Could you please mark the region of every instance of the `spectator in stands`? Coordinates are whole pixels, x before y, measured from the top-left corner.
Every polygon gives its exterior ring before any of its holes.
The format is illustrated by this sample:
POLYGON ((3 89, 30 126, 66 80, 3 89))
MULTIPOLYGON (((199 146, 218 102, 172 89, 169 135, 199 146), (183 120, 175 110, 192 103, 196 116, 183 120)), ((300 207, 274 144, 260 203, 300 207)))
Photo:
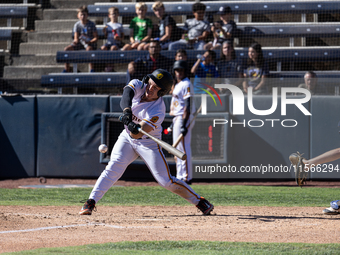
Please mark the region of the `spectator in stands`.
MULTIPOLYGON (((88 20, 88 8, 84 5, 77 9, 77 16, 79 21, 75 23, 73 30, 74 35, 74 39, 73 43, 68 46, 64 48, 64 51, 83 50, 85 49, 86 51, 95 50, 97 49, 97 45, 98 35, 96 27, 94 22, 88 20)), ((65 63, 65 68, 63 72, 71 72, 69 63, 65 63)), ((93 63, 90 63, 90 71, 94 73, 94 67, 93 63)))
POLYGON ((229 40, 227 40, 223 42, 221 50, 221 57, 217 64, 217 70, 221 79, 221 83, 226 84, 232 84, 237 86, 241 86, 242 84, 243 79, 242 66, 241 62, 236 58, 236 54, 233 45, 233 41, 229 40))
POLYGON ((205 51, 206 50, 212 49, 210 50, 220 49, 222 44, 225 40, 229 40, 233 41, 235 32, 237 27, 235 22, 231 19, 232 12, 230 7, 228 6, 221 6, 216 14, 220 15, 220 21, 214 22, 212 27, 211 25, 211 31, 213 35, 214 39, 212 42, 208 42, 204 47, 205 51))
POLYGON ((101 48, 101 50, 117 50, 123 46, 123 42, 124 34, 123 26, 122 24, 118 22, 119 10, 117 7, 110 7, 108 11, 108 16, 110 20, 110 22, 106 24, 106 25, 103 30, 104 34, 107 39, 107 41, 101 48))
POLYGON ((182 60, 186 61, 188 60, 187 53, 185 49, 179 49, 176 51, 175 60, 175 61, 182 60))
POLYGON ((306 72, 304 77, 305 83, 300 84, 298 87, 301 88, 308 89, 312 95, 321 94, 327 94, 326 88, 320 85, 318 85, 318 76, 313 71, 310 71, 306 72))
POLYGON ((128 69, 127 82, 128 82, 133 79, 138 79, 142 80, 144 76, 153 72, 154 70, 159 69, 164 69, 170 72, 173 61, 165 57, 160 54, 161 48, 159 41, 151 41, 150 44, 149 49, 149 53, 146 57, 139 58, 133 61, 128 64, 128 69))
MULTIPOLYGON (((121 23, 118 23, 119 9, 116 7, 110 7, 108 11, 108 16, 110 20, 110 22, 106 24, 106 25, 103 30, 104 34, 107 39, 107 41, 101 48, 101 50, 117 50, 123 46, 123 42, 124 34, 123 27, 121 23)), ((110 63, 106 65, 105 70, 107 72, 112 72, 114 67, 114 63, 110 63)))
POLYGON ((213 80, 212 79, 212 78, 216 78, 219 76, 215 65, 214 66, 214 62, 216 59, 216 53, 211 50, 207 50, 202 56, 200 55, 197 56, 198 58, 196 62, 192 68, 191 69, 191 73, 195 75, 194 86, 194 92, 195 94, 199 94, 206 93, 201 89, 203 88, 207 88, 202 84, 206 83, 204 84, 212 85, 213 80))
POLYGON ((142 50, 145 48, 144 47, 151 38, 152 34, 152 22, 149 18, 145 18, 147 10, 147 5, 143 2, 139 2, 135 5, 137 17, 133 18, 130 24, 130 44, 127 44, 123 46, 122 50, 134 50, 132 49, 142 50))
POLYGON ((266 63, 264 59, 261 45, 257 43, 253 43, 248 50, 248 57, 245 64, 243 68, 243 75, 244 79, 243 84, 243 89, 244 93, 248 93, 248 87, 253 87, 253 94, 266 94, 267 92, 266 83, 266 79, 269 74, 269 67, 267 63, 266 63))
MULTIPOLYGON (((152 9, 156 16, 159 20, 159 26, 157 26, 159 30, 159 37, 155 38, 152 39, 155 40, 159 40, 162 50, 168 49, 168 47, 171 42, 176 40, 177 35, 178 31, 175 20, 172 17, 165 13, 165 8, 163 3, 159 1, 158 1, 153 4, 152 9)), ((149 44, 144 45, 144 50, 148 50, 149 44)))
POLYGON ((204 18, 206 6, 201 3, 195 3, 192 8, 194 16, 195 17, 186 21, 183 28, 186 32, 182 35, 182 39, 178 41, 170 43, 169 50, 177 50, 181 48, 187 49, 191 49, 202 50, 205 44, 205 41, 208 36, 210 32, 210 26, 209 22, 205 21, 204 18))

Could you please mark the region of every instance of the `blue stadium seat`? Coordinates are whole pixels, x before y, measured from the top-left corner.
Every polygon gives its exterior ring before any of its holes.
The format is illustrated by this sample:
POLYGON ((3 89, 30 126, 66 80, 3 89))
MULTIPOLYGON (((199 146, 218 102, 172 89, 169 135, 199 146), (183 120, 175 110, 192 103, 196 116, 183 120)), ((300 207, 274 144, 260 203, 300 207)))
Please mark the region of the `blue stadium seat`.
MULTIPOLYGON (((67 74, 59 73, 52 73, 48 75, 43 75, 41 78, 41 87, 58 88, 61 94, 61 88, 68 87, 78 88, 83 87, 87 87, 91 88, 96 87, 115 87, 122 88, 126 82, 126 72, 115 72, 113 73, 65 73, 67 74)), ((305 71, 287 71, 283 72, 271 72, 269 76, 271 84, 276 87, 293 87, 304 82, 303 81, 305 71)), ((330 90, 334 90, 336 86, 339 88, 340 71, 317 71, 316 73, 318 77, 318 83, 326 87, 330 90)))
MULTIPOLYGON (((299 14, 306 13, 337 13, 340 9, 340 2, 332 1, 321 2, 313 1, 291 2, 260 2, 262 1, 255 2, 253 1, 243 2, 216 1, 212 2, 208 1, 203 3, 207 6, 206 11, 208 13, 216 13, 221 5, 226 5, 230 6, 234 14, 256 14, 291 13, 289 14, 295 13, 299 14)), ((135 16, 135 3, 115 3, 111 4, 105 3, 97 3, 93 5, 88 6, 90 16, 107 16, 108 8, 113 6, 118 7, 121 16, 135 16)), ((164 2, 166 12, 171 15, 185 15, 192 14, 192 6, 193 2, 164 2)), ((148 9, 147 14, 152 14, 152 6, 153 2, 146 2, 148 9)))
POLYGON ((126 81, 126 72, 116 72, 114 73, 56 73, 52 73, 48 75, 42 75, 41 80, 41 86, 44 87, 84 87, 88 86, 96 87, 100 86, 101 87, 124 86, 126 81))
POLYGON ((11 40, 12 36, 12 29, 6 28, 2 29, 4 28, 0 28, 0 40, 11 40))
MULTIPOLYGON (((340 47, 283 47, 271 48, 263 48, 263 53, 266 60, 270 62, 277 61, 318 61, 322 60, 333 61, 339 61, 340 57, 340 47)), ((119 61, 121 63, 127 63, 139 57, 144 57, 147 53, 146 51, 98 51, 57 51, 56 60, 59 63, 111 63, 119 61)), ((190 60, 196 59, 197 54, 201 54, 205 51, 191 50, 187 50, 188 58, 190 60)), ((241 49, 235 49, 237 56, 242 58, 247 57, 248 49, 243 48, 241 49)), ((162 51, 161 54, 171 59, 174 59, 175 51, 162 51)), ((216 50, 217 58, 219 58, 220 52, 216 50)))
POLYGON ((256 23, 258 24, 240 25, 236 27, 242 31, 242 37, 252 38, 259 37, 273 37, 277 38, 286 37, 339 37, 340 33, 340 24, 336 23, 331 24, 313 23, 294 23, 288 24, 282 23, 276 24, 278 23, 272 24, 268 23, 262 24, 256 23))
MULTIPOLYGON (((56 61, 59 63, 118 63, 116 62, 123 63, 127 63, 141 57, 145 56, 148 53, 145 51, 102 51, 99 50, 95 51, 58 51, 56 55, 56 61)), ((198 54, 203 54, 205 51, 189 50, 187 52, 189 59, 195 59, 198 54)), ((176 51, 162 51, 161 54, 171 59, 174 59, 176 51)), ((219 55, 219 52, 216 53, 219 55)))
MULTIPOLYGON (((267 23, 250 23, 244 24, 246 23, 241 23, 236 27, 242 32, 235 36, 238 37, 248 38, 265 37, 273 37, 277 38, 286 37, 339 37, 340 33, 340 24, 336 23, 329 23, 325 24, 319 23, 292 23, 288 24, 282 23, 273 23, 275 24, 267 23)), ((104 25, 97 25, 97 30, 99 39, 104 39, 104 35, 103 31, 104 25)), ((128 25, 124 25, 124 34, 129 37, 128 29, 128 25)))
POLYGON ((0 5, 0 17, 3 18, 27 18, 28 16, 28 7, 26 6, 19 6, 12 4, 14 5, 0 5))

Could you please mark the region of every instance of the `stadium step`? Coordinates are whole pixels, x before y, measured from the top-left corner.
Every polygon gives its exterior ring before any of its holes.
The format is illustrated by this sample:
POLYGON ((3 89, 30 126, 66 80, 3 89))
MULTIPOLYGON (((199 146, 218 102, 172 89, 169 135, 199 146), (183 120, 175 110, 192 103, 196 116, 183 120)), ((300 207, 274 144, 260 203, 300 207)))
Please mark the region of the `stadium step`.
POLYGON ((58 52, 56 51, 61 51, 67 46, 71 43, 71 39, 69 42, 41 43, 24 43, 20 44, 19 54, 21 55, 40 54, 55 54, 58 52))
POLYGON ((38 32, 45 31, 69 31, 71 34, 74 24, 79 20, 75 19, 67 20, 62 19, 64 20, 36 20, 35 23, 35 31, 40 31, 38 32))
POLYGON ((52 55, 28 55, 12 56, 11 61, 11 65, 19 67, 20 66, 34 66, 36 65, 41 66, 45 65, 46 66, 56 66, 61 65, 56 62, 56 55, 54 54, 50 54, 52 55))
POLYGON ((76 19, 77 17, 76 7, 71 9, 47 9, 43 10, 43 16, 44 20, 51 20, 68 19, 76 19))
POLYGON ((65 68, 64 67, 63 65, 58 66, 52 65, 54 66, 47 66, 43 65, 41 66, 36 65, 32 66, 5 66, 4 71, 4 78, 21 79, 40 79, 42 75, 46 75, 50 73, 59 72, 63 72, 61 71, 65 68))
POLYGON ((71 43, 72 41, 72 34, 71 32, 59 31, 47 32, 49 31, 46 31, 42 32, 34 32, 28 33, 28 41, 29 43, 38 42, 67 42, 71 43))

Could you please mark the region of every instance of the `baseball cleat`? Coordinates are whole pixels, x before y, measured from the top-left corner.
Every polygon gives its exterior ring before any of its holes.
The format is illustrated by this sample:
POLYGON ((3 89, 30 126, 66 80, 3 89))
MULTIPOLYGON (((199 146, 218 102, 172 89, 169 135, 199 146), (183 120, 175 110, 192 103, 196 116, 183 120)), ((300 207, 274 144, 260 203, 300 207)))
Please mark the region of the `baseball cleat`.
POLYGON ((191 185, 192 183, 192 181, 190 180, 186 180, 185 182, 186 184, 191 185))
POLYGON ((93 210, 95 210, 96 206, 95 208, 95 200, 91 199, 88 199, 85 203, 81 209, 79 213, 81 215, 91 215, 93 210))
POLYGON ((307 177, 307 175, 303 161, 304 158, 301 156, 303 155, 298 152, 296 153, 292 153, 289 157, 290 162, 291 162, 295 169, 295 179, 298 186, 302 186, 304 183, 307 177))
POLYGON ((323 212, 325 214, 331 215, 338 214, 340 213, 339 211, 340 207, 340 200, 337 200, 330 202, 331 207, 324 209, 323 212))
POLYGON ((332 207, 328 207, 330 208, 327 208, 323 210, 323 214, 330 215, 335 215, 340 213, 339 211, 332 208, 332 207))
POLYGON ((210 203, 205 198, 201 197, 199 203, 195 206, 205 215, 210 215, 210 213, 214 208, 214 206, 210 203))
POLYGON ((334 200, 336 201, 332 201, 330 204, 333 209, 338 210, 340 209, 340 200, 334 200))

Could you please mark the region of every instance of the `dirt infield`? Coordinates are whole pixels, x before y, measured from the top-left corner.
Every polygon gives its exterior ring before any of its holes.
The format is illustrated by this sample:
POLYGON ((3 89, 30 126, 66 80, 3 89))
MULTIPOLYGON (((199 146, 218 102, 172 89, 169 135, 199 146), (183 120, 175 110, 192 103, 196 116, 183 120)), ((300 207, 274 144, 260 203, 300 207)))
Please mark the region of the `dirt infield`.
MULTIPOLYGON (((340 216, 325 216, 321 212, 323 208, 317 207, 237 207, 233 206, 223 207, 216 206, 212 216, 202 216, 194 206, 177 207, 153 206, 116 207, 99 206, 97 211, 90 216, 78 216, 80 206, 64 206, 60 207, 48 206, 35 207, 29 206, 0 206, 0 253, 17 251, 47 247, 73 246, 94 243, 100 243, 124 241, 169 240, 199 240, 249 242, 292 242, 315 243, 338 243, 339 223, 340 216)), ((25 181, 15 180, 0 181, 0 188, 16 188, 22 185, 30 185, 39 183, 39 179, 33 178, 25 181)), ((155 183, 141 183, 120 181, 117 185, 158 185, 155 183)), ((95 180, 69 180, 68 183, 89 184, 94 184, 95 180)), ((47 184, 65 184, 67 180, 57 179, 48 179, 47 184)), ((326 183, 315 186, 327 186, 338 187, 339 183, 326 183)), ((284 185, 294 185, 293 181, 284 185)))

